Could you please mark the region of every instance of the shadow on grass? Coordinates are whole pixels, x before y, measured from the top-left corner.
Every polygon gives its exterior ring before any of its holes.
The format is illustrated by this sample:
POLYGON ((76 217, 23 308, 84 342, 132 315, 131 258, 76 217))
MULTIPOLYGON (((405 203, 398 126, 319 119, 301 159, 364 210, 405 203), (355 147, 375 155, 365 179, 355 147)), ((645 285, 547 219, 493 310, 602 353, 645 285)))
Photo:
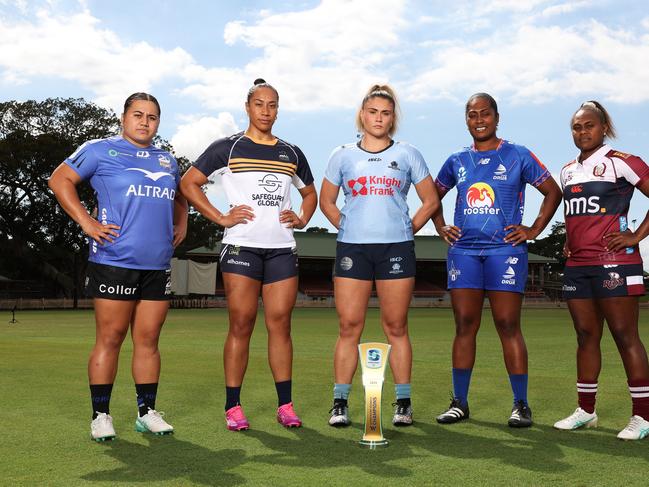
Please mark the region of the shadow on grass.
MULTIPOLYGON (((399 460, 405 458, 410 459, 420 456, 414 453, 407 443, 397 448, 384 448, 371 451, 360 447, 357 441, 351 441, 347 439, 334 438, 307 427, 291 430, 295 438, 274 435, 264 431, 250 430, 245 434, 258 440, 267 448, 277 453, 258 455, 247 458, 251 462, 258 462, 289 467, 294 467, 318 469, 328 469, 344 467, 355 467, 377 477, 398 479, 412 474, 411 470, 394 464, 399 460)), ((359 429, 358 440, 363 435, 359 427, 353 429, 359 429)))
POLYGON ((150 483, 176 480, 182 483, 215 486, 236 485, 245 483, 246 479, 239 475, 225 471, 236 467, 247 461, 245 450, 224 449, 216 451, 170 436, 161 437, 146 435, 149 445, 144 445, 119 439, 102 445, 106 447, 106 454, 121 462, 124 466, 111 470, 98 471, 81 476, 82 480, 116 483, 120 482, 131 483, 150 483))

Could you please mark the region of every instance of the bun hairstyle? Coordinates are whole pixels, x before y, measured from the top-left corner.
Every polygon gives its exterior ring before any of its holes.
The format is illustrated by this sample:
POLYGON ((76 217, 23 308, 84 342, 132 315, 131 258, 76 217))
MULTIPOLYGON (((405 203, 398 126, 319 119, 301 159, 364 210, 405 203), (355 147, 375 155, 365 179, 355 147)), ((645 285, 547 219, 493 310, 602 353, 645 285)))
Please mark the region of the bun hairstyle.
POLYGON ((139 100, 149 101, 153 102, 156 106, 158 110, 158 116, 160 116, 161 112, 160 106, 156 98, 152 95, 147 93, 141 92, 136 92, 129 96, 126 100, 124 104, 124 109, 123 113, 125 114, 134 101, 139 100))
POLYGON ((499 116, 498 107, 496 101, 490 94, 483 92, 479 92, 470 96, 465 106, 465 117, 469 111, 469 106, 474 100, 479 99, 486 99, 489 103, 490 107, 494 110, 496 116, 499 116))
POLYGON ((598 116, 601 123, 607 127, 605 134, 604 134, 606 138, 613 139, 617 136, 615 128, 612 120, 609 114, 605 108, 597 101, 593 100, 589 100, 581 104, 578 110, 576 111, 571 120, 573 120, 575 115, 580 111, 590 111, 594 113, 598 116))
POLYGON ((356 117, 356 126, 359 133, 364 133, 364 128, 362 122, 361 113, 364 108, 367 101, 377 97, 385 99, 391 102, 393 106, 393 122, 388 133, 391 138, 397 131, 400 117, 400 110, 395 91, 388 85, 384 85, 374 84, 367 92, 362 101, 356 117))
POLYGON ((253 82, 253 86, 248 90, 247 97, 247 104, 257 89, 262 88, 268 88, 272 90, 276 95, 278 102, 279 100, 279 95, 277 90, 273 86, 268 83, 262 78, 258 78, 253 82))

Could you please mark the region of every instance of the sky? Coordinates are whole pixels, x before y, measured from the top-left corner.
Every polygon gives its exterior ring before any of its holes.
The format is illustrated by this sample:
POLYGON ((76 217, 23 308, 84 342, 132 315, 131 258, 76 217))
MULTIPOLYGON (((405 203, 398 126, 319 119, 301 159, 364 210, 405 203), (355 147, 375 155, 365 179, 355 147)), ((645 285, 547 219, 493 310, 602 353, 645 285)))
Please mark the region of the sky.
MULTIPOLYGON (((601 101, 611 114, 619 135, 610 145, 649 160, 649 61, 649 11, 642 0, 509 0, 473 1, 341 0, 263 1, 67 0, 0 0, 0 100, 40 100, 50 97, 82 97, 121 114, 124 99, 136 90, 154 93, 163 108, 159 134, 172 143, 177 154, 193 160, 215 139, 246 129, 245 95, 255 78, 263 77, 280 91, 280 114, 273 131, 278 137, 298 145, 308 157, 318 189, 330 154, 336 146, 358 140, 353 118, 364 94, 373 83, 389 83, 396 89, 403 121, 395 138, 413 144, 422 152, 434 177, 449 154, 471 144, 464 120, 464 105, 471 93, 487 91, 497 99, 500 113, 498 136, 530 148, 557 178, 560 168, 576 155, 569 128, 570 117, 582 102, 591 98, 601 101)), ((542 201, 536 189, 527 187, 524 223, 531 225, 542 201)), ((649 206, 647 199, 636 191, 628 218, 640 224, 649 206)), ((222 210, 228 209, 219 184, 210 189, 210 199, 222 210)), ((455 191, 443 200, 446 219, 451 221, 455 191)), ((333 228, 318 210, 309 225, 333 228)), ((645 267, 649 269, 649 242, 642 243, 645 267)), ((413 214, 418 202, 413 189, 408 200, 413 214)), ((431 222, 420 233, 435 234, 431 222)), ((299 205, 299 193, 293 192, 294 206, 299 205)), ((562 220, 561 208, 552 221, 562 220)))

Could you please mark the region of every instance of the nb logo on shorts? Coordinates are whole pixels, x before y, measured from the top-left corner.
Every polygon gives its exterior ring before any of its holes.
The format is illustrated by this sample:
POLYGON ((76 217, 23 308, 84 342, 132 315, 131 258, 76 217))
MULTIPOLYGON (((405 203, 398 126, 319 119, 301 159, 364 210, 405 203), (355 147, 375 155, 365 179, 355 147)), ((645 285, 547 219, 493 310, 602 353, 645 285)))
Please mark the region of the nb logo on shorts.
POLYGON ((507 258, 505 262, 507 264, 513 265, 517 264, 518 260, 519 260, 518 257, 513 257, 511 256, 507 258))

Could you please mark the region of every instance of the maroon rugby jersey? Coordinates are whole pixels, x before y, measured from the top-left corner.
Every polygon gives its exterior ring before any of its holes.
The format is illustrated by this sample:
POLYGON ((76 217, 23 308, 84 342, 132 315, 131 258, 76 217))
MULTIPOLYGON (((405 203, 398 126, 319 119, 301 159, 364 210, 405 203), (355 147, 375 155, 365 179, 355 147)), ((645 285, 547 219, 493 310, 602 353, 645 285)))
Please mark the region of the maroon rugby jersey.
POLYGON ((638 247, 623 249, 616 252, 609 252, 605 250, 606 243, 603 236, 613 232, 626 230, 627 224, 627 215, 634 188, 649 179, 649 166, 639 157, 613 150, 610 146, 605 145, 583 161, 573 160, 561 169, 561 183, 563 188, 564 210, 568 243, 571 254, 567 261, 567 266, 577 266, 611 264, 637 264, 642 262, 638 247))

